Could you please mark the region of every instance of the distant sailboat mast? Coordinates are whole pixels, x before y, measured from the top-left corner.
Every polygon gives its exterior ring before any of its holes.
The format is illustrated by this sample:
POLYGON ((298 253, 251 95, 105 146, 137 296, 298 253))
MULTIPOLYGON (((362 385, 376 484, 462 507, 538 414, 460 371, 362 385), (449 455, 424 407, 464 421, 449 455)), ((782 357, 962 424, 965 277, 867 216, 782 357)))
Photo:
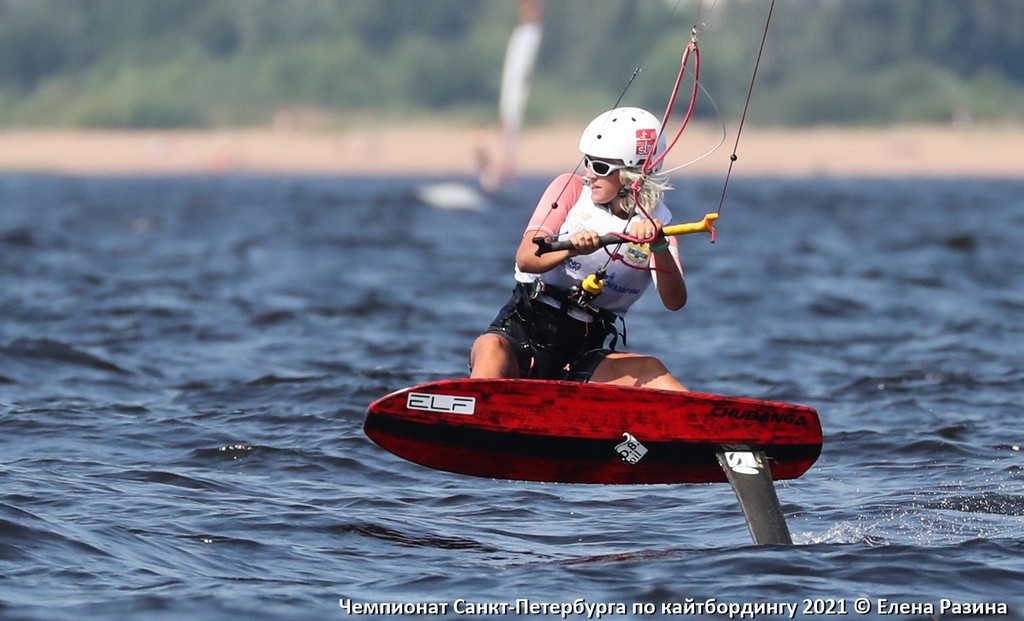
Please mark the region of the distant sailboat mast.
POLYGON ((506 51, 500 91, 499 114, 501 129, 500 145, 496 163, 481 161, 480 181, 482 189, 491 194, 516 178, 519 139, 528 98, 532 73, 542 38, 542 9, 539 0, 518 0, 520 22, 511 35, 506 51))

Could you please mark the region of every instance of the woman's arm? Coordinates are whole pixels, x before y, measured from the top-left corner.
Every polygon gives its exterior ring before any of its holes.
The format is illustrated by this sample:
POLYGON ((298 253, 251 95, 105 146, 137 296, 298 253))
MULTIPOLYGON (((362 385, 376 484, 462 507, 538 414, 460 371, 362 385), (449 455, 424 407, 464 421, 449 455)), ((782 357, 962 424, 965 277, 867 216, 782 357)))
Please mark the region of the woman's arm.
POLYGON ((681 263, 678 258, 678 251, 677 240, 673 237, 667 237, 661 234, 662 222, 657 219, 651 220, 639 220, 631 224, 629 231, 632 236, 643 239, 647 239, 657 230, 657 235, 650 243, 651 249, 665 247, 659 250, 652 250, 651 265, 654 281, 663 305, 668 309, 674 311, 681 309, 687 303, 687 291, 681 263))
POLYGON ((570 257, 591 252, 598 248, 596 242, 597 234, 592 231, 575 234, 569 238, 577 248, 573 250, 559 251, 536 256, 537 245, 532 241, 535 237, 551 236, 558 231, 565 219, 569 209, 576 203, 582 190, 582 179, 575 174, 567 173, 559 176, 551 182, 541 197, 528 224, 516 253, 516 263, 521 271, 529 273, 545 273, 570 257))
MULTIPOLYGON (((669 247, 662 251, 652 253, 652 266, 655 270, 653 276, 660 297, 664 306, 671 311, 679 310, 687 303, 688 294, 681 264, 678 258, 678 250, 675 238, 667 238, 669 247)), ((656 246, 659 242, 655 241, 651 244, 656 246)))

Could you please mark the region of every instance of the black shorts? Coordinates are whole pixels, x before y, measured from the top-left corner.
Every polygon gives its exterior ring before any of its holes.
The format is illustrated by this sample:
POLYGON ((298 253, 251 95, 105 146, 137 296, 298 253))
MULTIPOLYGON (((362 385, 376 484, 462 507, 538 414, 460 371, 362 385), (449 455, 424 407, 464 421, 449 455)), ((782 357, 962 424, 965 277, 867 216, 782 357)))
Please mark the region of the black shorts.
POLYGON ((502 308, 485 333, 500 335, 508 340, 514 348, 521 378, 566 380, 584 382, 588 381, 599 364, 613 349, 605 347, 609 337, 616 334, 614 322, 603 318, 587 322, 571 317, 567 311, 534 299, 530 285, 518 284, 511 298, 502 308))

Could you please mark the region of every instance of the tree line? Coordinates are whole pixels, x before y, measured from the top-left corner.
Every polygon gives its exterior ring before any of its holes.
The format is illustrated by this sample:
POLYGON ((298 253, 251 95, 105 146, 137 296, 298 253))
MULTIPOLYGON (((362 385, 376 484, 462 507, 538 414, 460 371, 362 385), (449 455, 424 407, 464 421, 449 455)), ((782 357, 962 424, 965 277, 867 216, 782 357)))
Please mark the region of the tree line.
MULTIPOLYGON (((343 120, 367 115, 464 117, 493 122, 505 45, 518 17, 514 0, 0 0, 0 127, 185 127, 266 125, 281 110, 308 111, 316 118, 343 120)), ((829 124, 862 125, 963 120, 986 122, 1021 121, 1024 107, 1024 3, 1013 0, 777 0, 751 106, 750 122, 785 125, 829 124)), ((767 16, 768 0, 542 0, 544 37, 535 72, 528 113, 532 121, 587 118, 617 100, 662 110, 692 28, 696 24, 704 95, 697 115, 735 117, 742 108, 767 16)))

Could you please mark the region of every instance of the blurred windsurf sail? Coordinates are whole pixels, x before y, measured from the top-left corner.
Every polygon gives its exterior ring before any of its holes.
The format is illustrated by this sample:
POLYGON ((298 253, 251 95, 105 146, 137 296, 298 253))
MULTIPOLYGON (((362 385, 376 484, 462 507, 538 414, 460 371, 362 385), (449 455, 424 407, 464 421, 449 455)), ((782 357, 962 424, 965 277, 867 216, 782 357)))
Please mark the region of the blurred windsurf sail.
POLYGON ((492 161, 485 151, 479 151, 480 187, 487 193, 493 193, 516 178, 519 140, 529 94, 531 78, 542 38, 542 8, 539 0, 518 0, 520 23, 513 31, 506 50, 499 99, 500 141, 496 161, 492 161))

